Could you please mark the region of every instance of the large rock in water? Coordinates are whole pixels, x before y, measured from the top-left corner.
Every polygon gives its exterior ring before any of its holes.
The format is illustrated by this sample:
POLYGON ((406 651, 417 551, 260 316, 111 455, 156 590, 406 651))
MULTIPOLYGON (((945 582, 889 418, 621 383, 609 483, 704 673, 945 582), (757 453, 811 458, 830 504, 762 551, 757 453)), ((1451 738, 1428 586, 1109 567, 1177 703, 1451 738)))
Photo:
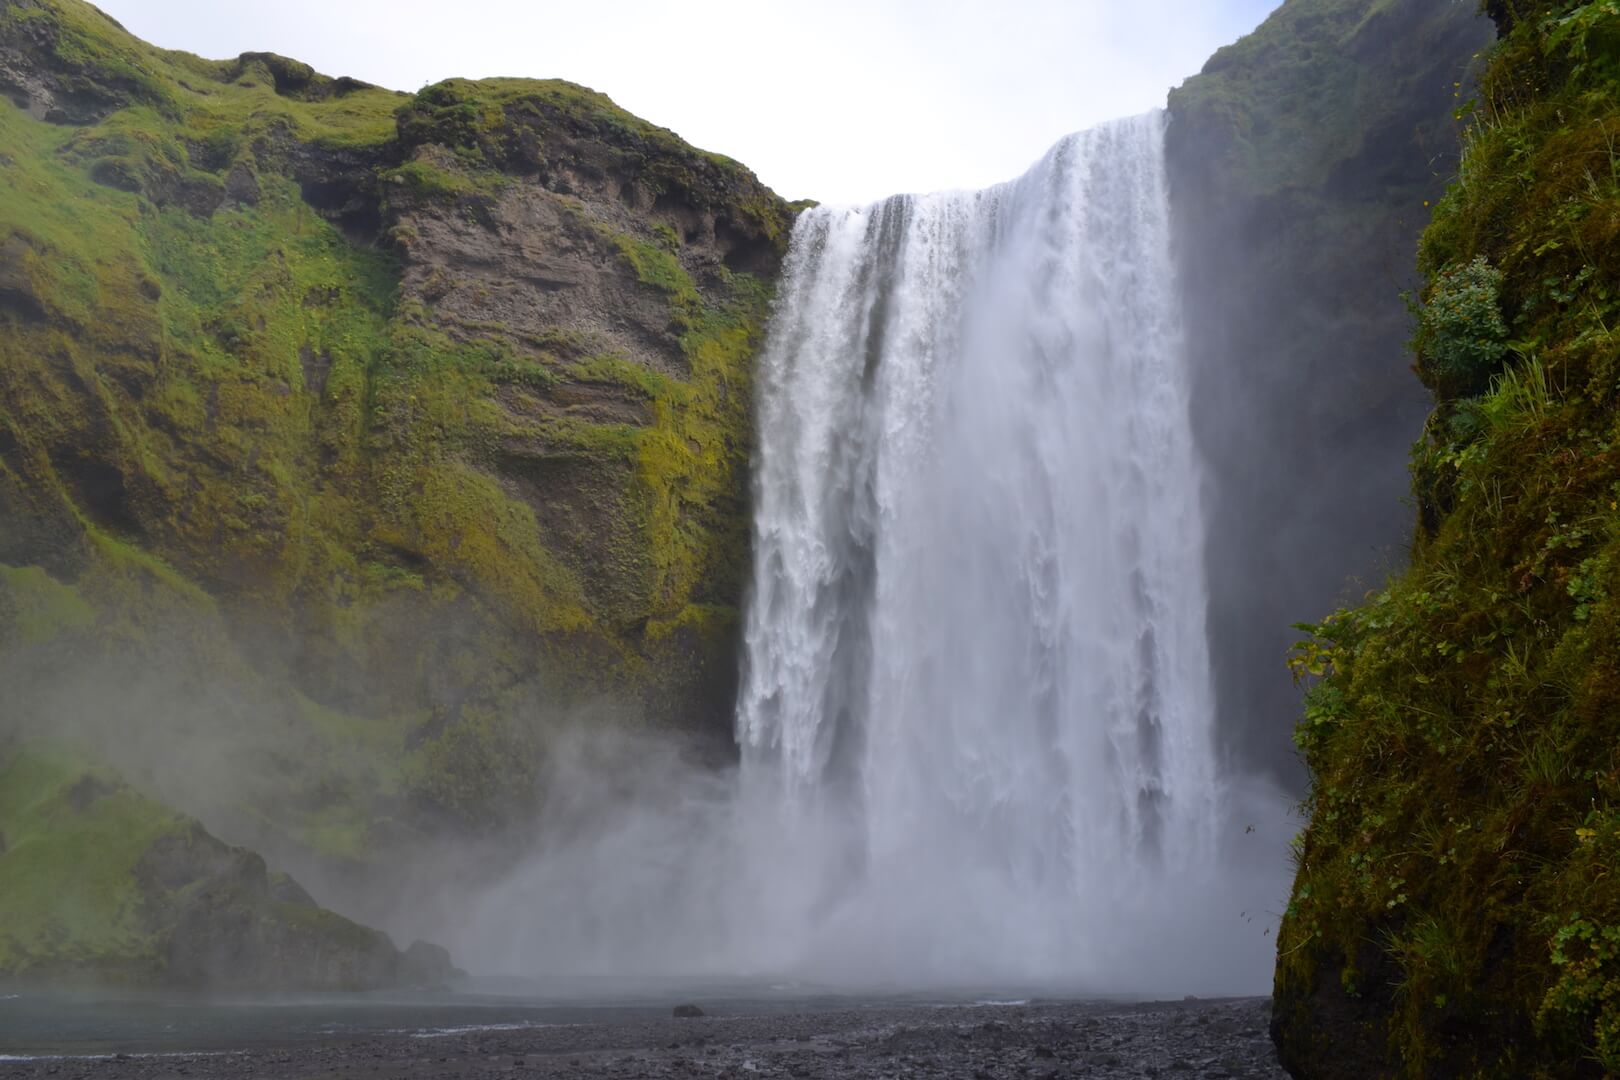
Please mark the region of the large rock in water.
POLYGON ((320 907, 290 877, 270 874, 260 855, 219 841, 200 826, 134 790, 110 770, 93 765, 69 748, 35 744, 0 752, 0 979, 153 982, 189 988, 343 990, 444 985, 455 973, 444 950, 418 942, 403 954, 382 934, 320 907))
POLYGON ((510 861, 500 842, 465 845, 466 836, 520 838, 542 801, 537 780, 558 722, 588 707, 594 721, 675 729, 713 755, 728 755, 740 596, 747 559, 751 370, 793 210, 739 165, 625 113, 599 93, 553 80, 448 81, 411 96, 331 77, 270 53, 214 62, 145 45, 82 0, 11 0, 0 12, 0 384, 0 735, 60 732, 85 740, 160 797, 334 894, 373 901, 364 917, 381 922, 399 881, 425 850, 489 853, 453 876, 470 882, 510 861))

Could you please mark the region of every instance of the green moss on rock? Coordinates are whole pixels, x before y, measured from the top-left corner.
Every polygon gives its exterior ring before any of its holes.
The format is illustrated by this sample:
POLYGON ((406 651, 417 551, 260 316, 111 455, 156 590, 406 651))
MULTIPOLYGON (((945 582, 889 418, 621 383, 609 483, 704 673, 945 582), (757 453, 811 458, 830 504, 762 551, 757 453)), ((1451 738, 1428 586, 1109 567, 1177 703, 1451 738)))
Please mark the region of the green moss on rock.
POLYGON ((1609 59, 1620 16, 1613 3, 1534 2, 1495 12, 1507 31, 1481 78, 1461 170, 1423 239, 1425 329, 1418 334, 1418 370, 1436 393, 1435 410, 1411 458, 1420 519, 1411 568, 1362 602, 1319 623, 1297 654, 1300 673, 1312 683, 1297 739, 1313 772, 1309 826, 1300 842, 1298 875, 1279 943, 1276 1029, 1286 1062, 1303 1076, 1350 1076, 1356 1066, 1399 1076, 1592 1077, 1620 1072, 1620 892, 1609 873, 1619 840, 1620 587, 1620 426, 1620 341, 1620 180, 1611 133, 1620 129, 1620 75, 1609 59), (1495 310, 1458 314, 1455 283, 1467 272, 1482 283, 1471 303, 1495 310))
POLYGON ((113 977, 138 977, 159 968, 158 945, 143 908, 144 898, 134 870, 151 843, 181 827, 181 819, 124 787, 110 771, 86 767, 83 761, 62 750, 11 751, 0 779, 0 831, 6 838, 0 863, 0 972, 23 977, 42 967, 113 977))

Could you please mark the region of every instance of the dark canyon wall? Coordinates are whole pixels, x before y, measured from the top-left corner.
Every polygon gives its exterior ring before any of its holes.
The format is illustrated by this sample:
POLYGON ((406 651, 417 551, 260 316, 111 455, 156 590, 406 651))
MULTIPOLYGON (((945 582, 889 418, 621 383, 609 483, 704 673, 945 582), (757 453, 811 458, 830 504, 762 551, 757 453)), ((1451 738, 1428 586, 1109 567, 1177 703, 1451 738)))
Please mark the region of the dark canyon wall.
POLYGON ((1400 292, 1417 281, 1410 267, 1419 232, 1457 165, 1459 124, 1452 118, 1474 56, 1489 40, 1490 23, 1470 3, 1445 0, 1288 0, 1254 33, 1221 51, 1170 97, 1169 166, 1194 372, 1194 432, 1208 464, 1210 619, 1219 721, 1234 766, 1266 768, 1295 791, 1304 785, 1290 736, 1300 703, 1283 661, 1297 633, 1289 628, 1375 586, 1402 562, 1411 519, 1405 507, 1407 447, 1421 432, 1427 404, 1404 347, 1412 326, 1400 292))

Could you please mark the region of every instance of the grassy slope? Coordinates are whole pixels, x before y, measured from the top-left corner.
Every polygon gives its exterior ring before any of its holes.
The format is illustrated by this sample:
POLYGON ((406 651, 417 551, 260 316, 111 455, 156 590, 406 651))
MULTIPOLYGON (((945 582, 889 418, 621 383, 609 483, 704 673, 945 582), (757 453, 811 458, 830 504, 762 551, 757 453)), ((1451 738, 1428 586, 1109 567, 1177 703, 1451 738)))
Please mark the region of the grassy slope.
POLYGON ((284 877, 270 877, 256 855, 227 847, 206 834, 196 822, 128 786, 119 775, 70 744, 38 741, 0 749, 0 948, 0 978, 24 981, 63 980, 145 984, 153 982, 279 989, 369 989, 419 977, 402 967, 387 937, 311 904, 284 877), (213 953, 224 938, 223 960, 213 953))
POLYGON ((1298 878, 1279 942, 1277 1027, 1285 1055, 1307 1075, 1333 1075, 1351 1045, 1366 1045, 1401 1075, 1592 1076, 1620 1071, 1620 888, 1612 877, 1620 837, 1620 450, 1620 336, 1620 5, 1539 2, 1515 5, 1522 17, 1488 60, 1461 173, 1426 232, 1419 261, 1426 276, 1417 363, 1437 402, 1424 438, 1413 449, 1414 486, 1422 516, 1411 569, 1360 605, 1327 618, 1298 652, 1297 668, 1314 683, 1297 737, 1313 773, 1310 826, 1300 841, 1298 878))
POLYGON ((132 871, 153 840, 184 828, 184 820, 119 783, 113 773, 90 767, 66 750, 38 747, 10 755, 0 768, 0 827, 5 839, 0 868, 0 973, 26 973, 35 964, 137 978, 158 966, 157 942, 144 916, 143 897, 132 871), (108 793, 92 801, 76 800, 74 795, 88 786, 102 786, 108 793))
MULTIPOLYGON (((241 792, 240 816, 303 850, 364 862, 388 857, 420 830, 495 828, 529 813, 543 720, 578 700, 606 695, 635 703, 661 680, 728 656, 743 549, 749 371, 770 291, 743 272, 699 288, 653 223, 613 235, 626 271, 666 299, 691 375, 661 376, 614 358, 570 359, 500 332, 450 334, 420 305, 401 305, 396 249, 344 230, 344 212, 312 205, 308 162, 316 157, 360 186, 349 193, 386 221, 391 184, 473 215, 480 199, 512 182, 503 158, 526 115, 600 134, 664 184, 702 180, 758 228, 784 241, 788 210, 732 161, 698 151, 569 83, 510 80, 446 84, 414 97, 324 78, 279 56, 212 62, 142 44, 80 0, 9 0, 0 7, 0 42, 40 68, 70 124, 0 103, 0 565, 36 567, 0 573, 0 609, 32 610, 52 592, 75 620, 12 632, 13 656, 111 656, 109 682, 163 667, 200 699, 166 720, 236 747, 265 781, 241 792), (626 551, 581 553, 544 528, 495 468, 502 440, 539 435, 608 466, 623 490, 608 491, 626 551), (516 431, 498 396, 584 375, 636 384, 649 400, 652 423, 632 427, 553 416, 516 431), (605 610, 572 567, 582 558, 624 562, 635 598, 629 613, 605 610), (428 143, 453 154, 444 168, 412 150, 428 143)), ((70 709, 87 729, 160 722, 112 693, 70 709)), ((10 723, 55 722, 63 707, 48 694, 18 695, 37 710, 10 723)))

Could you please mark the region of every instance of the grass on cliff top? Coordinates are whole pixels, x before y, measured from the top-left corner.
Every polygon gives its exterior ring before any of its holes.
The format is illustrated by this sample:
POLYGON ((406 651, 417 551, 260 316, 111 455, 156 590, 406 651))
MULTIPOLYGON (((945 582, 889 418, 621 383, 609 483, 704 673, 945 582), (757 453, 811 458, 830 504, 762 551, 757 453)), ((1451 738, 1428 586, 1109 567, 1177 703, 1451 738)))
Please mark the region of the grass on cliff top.
POLYGON ((1299 876, 1279 940, 1279 1008, 1288 1014, 1333 969, 1344 993, 1384 1003, 1390 1056, 1410 1075, 1593 1077, 1620 1073, 1620 849, 1620 372, 1620 4, 1528 3, 1517 29, 1493 52, 1481 83, 1462 172, 1422 241, 1427 305, 1444 303, 1445 274, 1480 260, 1498 274, 1478 277, 1509 338, 1504 349, 1484 314, 1471 341, 1480 368, 1470 381, 1440 376, 1435 367, 1436 334, 1465 334, 1468 323, 1425 322, 1418 366, 1437 393, 1437 408, 1413 455, 1414 488, 1424 517, 1410 569, 1360 606, 1318 624, 1295 661, 1312 685, 1297 738, 1312 769, 1311 822, 1299 850, 1299 876))
POLYGON ((25 975, 35 964, 48 964, 52 971, 138 972, 155 962, 134 868, 154 840, 183 825, 185 820, 125 786, 114 773, 95 765, 70 747, 35 743, 0 756, 0 932, 0 972, 25 975))
POLYGON ((285 131, 302 140, 340 146, 377 146, 394 137, 394 111, 407 95, 357 84, 321 99, 322 84, 332 84, 300 63, 266 54, 252 60, 208 60, 186 53, 161 49, 139 40, 84 0, 30 0, 0 9, 0 36, 47 42, 55 65, 131 104, 146 105, 217 151, 259 133, 285 131))
POLYGON ((151 45, 136 38, 85 0, 18 0, 0 9, 0 37, 26 43, 46 40, 53 63, 128 103, 151 107, 218 155, 261 133, 284 132, 301 141, 336 147, 379 147, 395 138, 397 111, 415 99, 468 105, 462 114, 472 118, 482 110, 514 108, 547 109, 595 128, 601 136, 621 134, 665 153, 696 156, 726 171, 747 172, 730 157, 691 147, 672 132, 624 111, 605 94, 559 79, 493 78, 480 80, 448 79, 418 96, 322 75, 297 60, 266 53, 249 53, 237 59, 214 60, 151 45))
POLYGON ((695 158, 725 172, 753 176, 740 163, 724 155, 692 147, 673 132, 627 112, 602 93, 561 79, 495 78, 475 80, 451 78, 423 89, 402 113, 401 132, 408 144, 428 135, 448 146, 472 149, 506 126, 508 111, 565 117, 606 141, 635 142, 660 155, 695 158))
POLYGON ((448 149, 475 173, 460 177, 439 167, 400 174, 398 178, 432 192, 478 195, 479 171, 494 168, 527 172, 542 166, 547 147, 540 145, 537 159, 533 140, 582 138, 619 155, 619 165, 609 171, 645 182, 658 192, 679 188, 703 205, 723 206, 753 222, 770 241, 784 248, 793 216, 788 206, 761 185, 753 173, 733 159, 689 145, 672 132, 627 113, 602 94, 563 80, 494 79, 479 80, 449 79, 423 89, 399 110, 398 125, 402 147, 407 153, 427 143, 448 149))

